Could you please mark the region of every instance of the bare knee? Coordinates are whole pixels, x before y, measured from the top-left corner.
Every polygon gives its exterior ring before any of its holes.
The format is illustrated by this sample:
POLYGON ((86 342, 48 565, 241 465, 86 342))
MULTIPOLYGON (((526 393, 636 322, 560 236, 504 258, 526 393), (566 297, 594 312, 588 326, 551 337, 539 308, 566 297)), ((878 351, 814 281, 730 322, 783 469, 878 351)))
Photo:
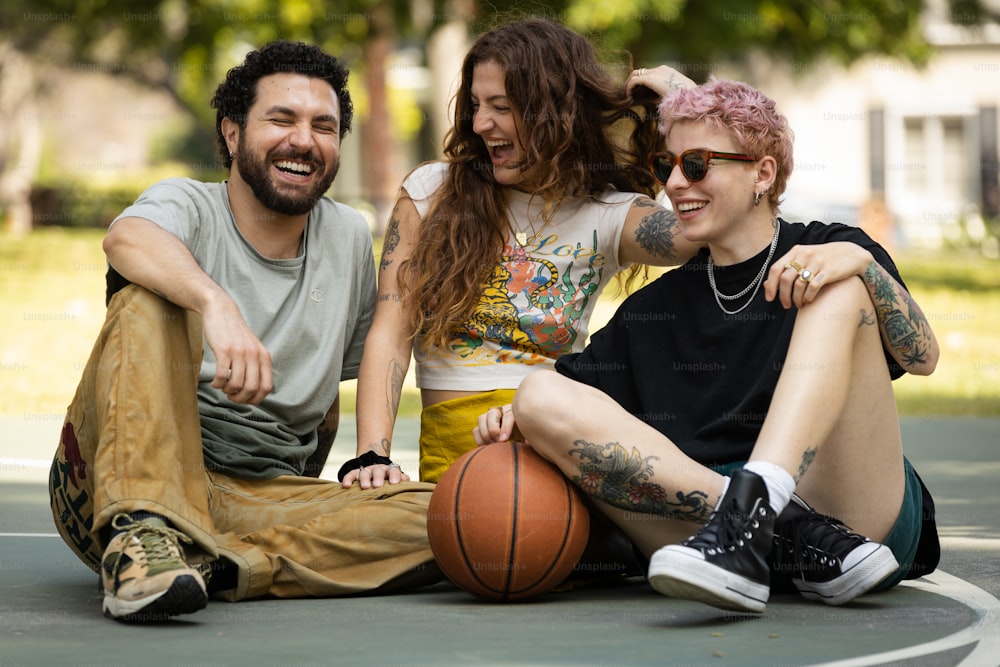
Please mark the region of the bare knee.
POLYGON ((860 317, 860 311, 864 310, 874 315, 874 308, 864 283, 859 278, 850 278, 826 285, 820 290, 813 302, 802 307, 800 315, 824 316, 830 318, 840 315, 849 319, 853 316, 860 317))
POLYGON ((529 374, 522 380, 515 394, 513 401, 513 409, 519 426, 523 433, 534 432, 540 426, 551 421, 552 410, 558 411, 561 402, 560 397, 567 389, 565 384, 572 382, 555 372, 547 371, 538 371, 529 374))
POLYGON ((536 450, 545 457, 549 459, 546 444, 552 442, 560 424, 566 424, 568 419, 567 408, 573 401, 572 396, 581 385, 555 372, 549 371, 539 371, 528 374, 521 382, 513 400, 513 408, 517 424, 521 432, 536 450))
POLYGON ((809 331, 808 335, 816 344, 825 338, 827 344, 835 344, 835 340, 849 346, 851 342, 865 336, 878 340, 878 321, 876 313, 864 283, 859 279, 850 278, 823 287, 814 301, 803 306, 797 315, 794 331, 809 331))

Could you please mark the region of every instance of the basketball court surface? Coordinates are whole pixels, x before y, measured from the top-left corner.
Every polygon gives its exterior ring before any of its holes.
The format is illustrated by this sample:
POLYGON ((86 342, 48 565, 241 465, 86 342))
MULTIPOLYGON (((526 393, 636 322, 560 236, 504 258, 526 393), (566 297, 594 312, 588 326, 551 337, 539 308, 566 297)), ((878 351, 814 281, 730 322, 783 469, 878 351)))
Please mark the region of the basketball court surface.
MULTIPOLYGON (((61 414, 47 419, 0 416, 0 666, 261 665, 526 665, 837 666, 888 665, 997 667, 1000 655, 1000 419, 907 419, 901 423, 906 452, 935 496, 943 554, 939 570, 932 575, 836 608, 790 596, 773 596, 763 616, 740 615, 657 595, 642 579, 551 594, 538 601, 506 605, 480 602, 445 583, 407 595, 345 599, 249 601, 235 604, 212 601, 206 610, 156 625, 128 626, 102 618, 97 576, 79 562, 56 535, 49 510, 45 478, 61 424, 61 414)), ((398 423, 393 454, 406 470, 415 471, 417 419, 398 423)), ((354 424, 345 422, 330 460, 337 465, 354 454, 354 424)))

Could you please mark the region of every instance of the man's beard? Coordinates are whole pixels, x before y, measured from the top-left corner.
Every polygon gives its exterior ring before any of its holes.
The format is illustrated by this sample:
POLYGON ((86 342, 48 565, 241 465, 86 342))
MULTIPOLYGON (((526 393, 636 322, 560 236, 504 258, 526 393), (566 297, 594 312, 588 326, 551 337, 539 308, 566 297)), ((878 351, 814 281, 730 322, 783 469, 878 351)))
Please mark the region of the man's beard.
POLYGON ((269 173, 270 165, 275 159, 286 159, 312 163, 317 171, 322 172, 326 165, 310 152, 295 154, 269 155, 266 160, 261 161, 245 142, 245 133, 241 133, 235 159, 242 178, 250 187, 256 198, 268 209, 282 215, 295 216, 308 213, 326 192, 334 180, 339 170, 339 159, 331 165, 329 172, 307 193, 299 196, 282 193, 271 182, 269 173))

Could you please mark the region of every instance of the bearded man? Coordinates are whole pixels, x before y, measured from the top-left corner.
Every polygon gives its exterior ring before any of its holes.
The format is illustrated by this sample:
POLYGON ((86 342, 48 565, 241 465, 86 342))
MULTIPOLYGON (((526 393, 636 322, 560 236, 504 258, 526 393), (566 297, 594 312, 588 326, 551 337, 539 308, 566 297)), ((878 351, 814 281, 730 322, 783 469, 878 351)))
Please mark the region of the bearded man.
POLYGON ((315 46, 281 41, 249 53, 243 63, 229 71, 212 100, 220 151, 229 174, 221 184, 174 178, 153 185, 113 221, 103 244, 109 263, 107 318, 68 412, 50 476, 50 494, 56 527, 71 549, 102 577, 104 616, 123 621, 154 621, 204 608, 210 596, 233 601, 263 596, 316 597, 393 591, 439 580, 426 537, 426 508, 433 486, 414 482, 365 490, 318 478, 339 419, 339 381, 357 377, 363 343, 372 318, 376 286, 370 230, 359 212, 324 196, 338 172, 341 140, 350 129, 353 112, 344 65, 315 46))

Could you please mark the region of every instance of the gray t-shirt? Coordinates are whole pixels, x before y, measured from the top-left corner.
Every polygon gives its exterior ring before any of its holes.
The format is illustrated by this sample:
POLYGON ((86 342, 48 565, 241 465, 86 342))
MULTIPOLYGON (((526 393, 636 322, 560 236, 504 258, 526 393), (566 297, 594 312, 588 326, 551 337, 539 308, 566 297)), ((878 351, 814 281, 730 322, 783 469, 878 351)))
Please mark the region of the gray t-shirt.
POLYGON ((373 315, 376 283, 370 231, 363 217, 353 209, 324 197, 310 213, 299 258, 274 260, 260 255, 240 233, 229 206, 226 184, 174 178, 153 185, 119 216, 146 218, 179 238, 189 248, 203 270, 233 298, 251 328, 272 356, 274 389, 259 405, 235 404, 211 385, 217 363, 211 349, 205 344, 198 391, 204 453, 208 467, 238 477, 263 479, 285 474, 302 474, 306 460, 317 447, 317 429, 338 393, 340 380, 357 378, 363 345, 373 315))

